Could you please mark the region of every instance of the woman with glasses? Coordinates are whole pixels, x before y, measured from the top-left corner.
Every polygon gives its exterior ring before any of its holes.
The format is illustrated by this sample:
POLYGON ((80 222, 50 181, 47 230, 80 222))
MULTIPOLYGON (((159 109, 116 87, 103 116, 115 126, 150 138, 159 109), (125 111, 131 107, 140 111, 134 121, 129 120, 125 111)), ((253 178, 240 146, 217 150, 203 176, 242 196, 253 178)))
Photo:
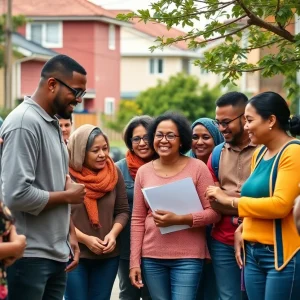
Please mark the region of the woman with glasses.
MULTIPOLYGON (((128 150, 125 158, 116 163, 123 175, 125 181, 126 189, 130 212, 132 212, 134 183, 137 171, 141 166, 153 159, 154 151, 148 146, 148 139, 147 130, 150 124, 154 120, 149 116, 139 116, 132 118, 126 126, 123 133, 123 138, 128 150)), ((142 288, 138 289, 131 284, 129 277, 130 240, 130 219, 126 226, 120 235, 120 241, 121 245, 120 250, 120 259, 118 272, 119 280, 119 287, 120 291, 119 296, 119 300, 139 300, 140 298, 145 299, 151 299, 147 288, 145 284, 142 288)))
MULTIPOLYGON (((218 129, 217 124, 215 121, 209 118, 199 118, 191 125, 192 131, 192 148, 189 153, 189 156, 196 158, 206 163, 214 148, 216 146, 223 142, 224 142, 224 138, 218 129)), ((211 261, 207 261, 204 265, 202 279, 199 286, 197 299, 216 300, 218 298, 215 275, 211 261)), ((211 234, 212 225, 208 225, 206 228, 206 239, 209 251, 210 250, 211 234)))
MULTIPOLYGON (((141 288, 146 280, 152 300, 170 300, 195 299, 203 267, 204 259, 209 258, 205 237, 205 226, 219 221, 219 215, 212 209, 208 200, 205 196, 205 189, 214 183, 207 167, 202 161, 185 156, 186 152, 190 150, 192 141, 192 131, 186 118, 176 113, 168 112, 156 118, 150 126, 148 131, 149 147, 157 154, 158 158, 146 164, 139 169, 136 177, 134 195, 134 202, 132 218, 131 233, 130 278, 134 286, 141 288), (192 178, 203 208, 201 211, 185 215, 177 215, 170 211, 164 211, 160 210, 152 211, 143 196, 142 189, 148 187, 154 187, 177 181, 188 177, 192 178), (189 229, 174 232, 162 235, 159 228, 173 225, 189 225, 189 229), (141 264, 143 269, 143 279, 141 275, 141 264)), ((188 205, 189 199, 186 199, 188 205)))
POLYGON ((119 263, 119 249, 117 238, 127 223, 129 216, 129 210, 124 181, 123 177, 120 171, 109 156, 109 142, 107 137, 98 127, 87 124, 76 129, 70 137, 68 145, 69 159, 69 169, 70 175, 74 181, 85 185, 86 193, 83 204, 72 205, 71 214, 80 248, 80 260, 77 268, 68 274, 65 300, 109 300, 111 295, 112 288, 116 277, 119 263))

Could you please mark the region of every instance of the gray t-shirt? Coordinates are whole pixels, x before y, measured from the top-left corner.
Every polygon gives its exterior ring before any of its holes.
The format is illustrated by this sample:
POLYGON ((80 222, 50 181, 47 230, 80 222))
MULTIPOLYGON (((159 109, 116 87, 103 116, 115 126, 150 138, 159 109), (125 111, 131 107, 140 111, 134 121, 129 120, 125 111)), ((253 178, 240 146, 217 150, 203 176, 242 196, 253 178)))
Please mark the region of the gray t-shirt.
POLYGON ((0 135, 4 141, 1 150, 1 187, 2 197, 5 203, 11 210, 16 220, 17 232, 27 237, 27 246, 23 257, 39 257, 64 262, 68 261, 70 251, 68 245, 68 237, 70 218, 70 205, 62 204, 43 211, 49 199, 49 191, 63 191, 65 187, 66 175, 68 171, 68 156, 65 144, 62 138, 58 120, 51 117, 34 101, 30 97, 25 97, 24 102, 11 112, 2 125, 0 135))

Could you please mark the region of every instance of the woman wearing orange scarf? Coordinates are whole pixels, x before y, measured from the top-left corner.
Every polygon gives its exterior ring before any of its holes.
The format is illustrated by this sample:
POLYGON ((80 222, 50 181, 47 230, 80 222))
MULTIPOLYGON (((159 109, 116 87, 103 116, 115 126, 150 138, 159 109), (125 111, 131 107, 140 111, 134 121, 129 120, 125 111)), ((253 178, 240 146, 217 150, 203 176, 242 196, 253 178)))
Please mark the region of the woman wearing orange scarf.
POLYGON ((70 157, 69 167, 70 175, 74 181, 84 184, 86 189, 86 195, 83 204, 72 205, 72 219, 74 223, 80 248, 80 261, 77 269, 69 273, 65 297, 66 300, 109 300, 115 278, 117 273, 119 261, 119 250, 116 240, 118 236, 127 223, 129 216, 129 210, 124 181, 123 177, 120 171, 114 164, 112 160, 109 156, 109 144, 107 136, 98 128, 91 125, 87 124, 78 128, 70 137, 68 145, 69 159, 70 157))
MULTIPOLYGON (((148 145, 147 130, 149 125, 152 121, 152 118, 148 116, 139 116, 130 120, 124 130, 123 138, 128 150, 126 154, 126 158, 119 161, 117 164, 121 171, 124 177, 130 210, 132 213, 133 201, 133 192, 135 177, 139 167, 153 159, 154 152, 150 149, 148 145)), ((121 300, 138 300, 141 298, 145 300, 151 299, 147 288, 144 281, 144 287, 140 289, 140 290, 132 286, 129 277, 130 240, 130 220, 120 235, 121 247, 120 260, 118 273, 119 279, 119 287, 120 291, 119 298, 121 300)))

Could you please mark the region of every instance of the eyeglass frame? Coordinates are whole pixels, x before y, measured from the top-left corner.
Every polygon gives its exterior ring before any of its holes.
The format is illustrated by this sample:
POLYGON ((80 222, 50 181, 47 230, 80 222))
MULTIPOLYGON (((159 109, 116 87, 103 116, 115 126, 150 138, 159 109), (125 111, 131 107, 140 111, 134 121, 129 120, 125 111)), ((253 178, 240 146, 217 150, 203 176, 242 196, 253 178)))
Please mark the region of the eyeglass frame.
POLYGON ((227 128, 231 122, 232 122, 236 120, 244 115, 244 113, 242 113, 242 114, 235 118, 229 121, 223 121, 219 122, 218 120, 214 120, 216 124, 218 127, 222 126, 223 128, 227 128))
POLYGON ((86 93, 86 91, 81 89, 80 90, 73 88, 61 80, 57 78, 53 77, 56 81, 68 88, 73 94, 76 99, 81 98, 83 98, 86 93))
POLYGON ((130 139, 133 145, 134 144, 138 144, 136 145, 140 144, 141 140, 143 140, 145 144, 148 144, 149 142, 149 136, 147 135, 142 136, 144 137, 137 136, 130 138, 130 139), (139 138, 139 141, 134 142, 133 139, 135 138, 139 138), (146 141, 145 139, 146 137, 146 141))
POLYGON ((180 136, 170 132, 171 133, 163 134, 161 133, 159 134, 163 136, 160 138, 157 137, 157 133, 155 133, 154 138, 161 141, 162 140, 165 138, 167 141, 175 141, 176 139, 176 137, 180 137, 180 136), (167 135, 170 134, 174 135, 174 139, 172 138, 171 140, 167 138, 167 135))

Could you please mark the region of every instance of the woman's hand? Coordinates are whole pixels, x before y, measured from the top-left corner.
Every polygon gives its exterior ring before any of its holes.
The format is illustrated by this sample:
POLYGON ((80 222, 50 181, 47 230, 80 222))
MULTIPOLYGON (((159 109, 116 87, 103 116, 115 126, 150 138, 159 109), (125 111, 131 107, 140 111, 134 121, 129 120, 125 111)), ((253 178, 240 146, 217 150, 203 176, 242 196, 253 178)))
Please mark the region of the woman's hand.
POLYGON ((105 248, 103 250, 103 254, 106 254, 111 252, 115 249, 116 245, 116 236, 111 232, 105 236, 103 243, 104 246, 105 244, 105 248))
POLYGON ((159 227, 166 227, 174 225, 178 225, 180 223, 179 220, 180 217, 174 213, 167 211, 161 210, 157 210, 153 212, 152 211, 152 215, 156 226, 159 227))
POLYGON ((18 259, 22 257, 25 249, 26 247, 26 237, 23 235, 19 235, 17 234, 15 226, 12 226, 9 235, 9 242, 11 242, 15 244, 15 250, 12 256, 18 259))
POLYGON ((100 255, 102 254, 105 247, 104 242, 100 239, 94 236, 86 236, 85 239, 84 244, 94 253, 98 255, 100 255))
POLYGON ((15 226, 13 225, 10 230, 8 243, 9 242, 13 244, 14 244, 14 250, 11 254, 11 256, 4 259, 3 258, 4 265, 8 267, 9 266, 13 264, 16 260, 22 257, 26 247, 26 237, 23 235, 19 235, 17 234, 15 226))
POLYGON ((243 224, 241 224, 236 230, 234 234, 234 245, 235 255, 236 261, 240 269, 243 267, 243 261, 242 257, 243 251, 242 252, 243 247, 243 243, 242 232, 243 224))
POLYGON ((144 286, 142 282, 141 269, 142 268, 137 267, 135 268, 130 269, 130 272, 129 277, 132 285, 139 289, 144 286))
POLYGON ((230 198, 220 187, 213 186, 209 186, 206 191, 206 196, 211 200, 209 201, 214 201, 215 199, 220 203, 226 205, 230 204, 231 199, 230 198))

